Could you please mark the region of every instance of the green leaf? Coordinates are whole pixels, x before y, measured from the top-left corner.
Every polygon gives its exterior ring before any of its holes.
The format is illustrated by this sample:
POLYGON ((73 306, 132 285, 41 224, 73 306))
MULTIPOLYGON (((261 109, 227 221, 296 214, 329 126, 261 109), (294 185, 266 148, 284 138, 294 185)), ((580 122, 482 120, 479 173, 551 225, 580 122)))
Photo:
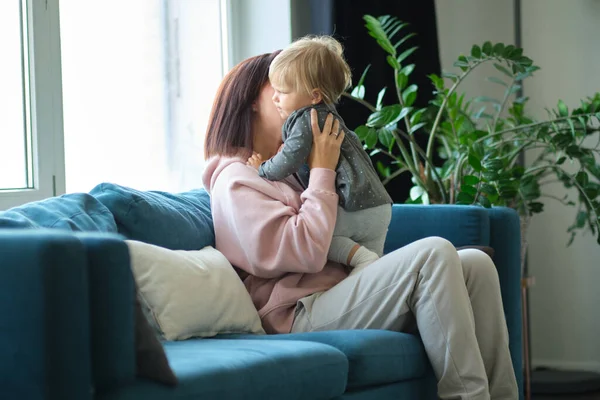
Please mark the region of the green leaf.
POLYGON ((359 125, 354 131, 358 137, 361 141, 365 141, 366 138, 369 132, 370 128, 364 125, 359 125))
POLYGON ((389 177, 391 171, 389 166, 385 166, 381 161, 378 161, 376 165, 377 167, 377 169, 380 175, 385 178, 389 177))
POLYGON ((477 193, 477 188, 473 187, 475 186, 467 185, 463 185, 465 184, 461 185, 461 192, 467 193, 472 195, 476 195, 477 193))
POLYGON ((360 86, 362 86, 364 83, 365 78, 367 73, 369 70, 371 66, 371 64, 368 64, 362 74, 360 78, 358 84, 357 82, 357 87, 360 86))
POLYGON ((528 205, 529 209, 531 213, 539 213, 543 212, 544 204, 539 202, 530 202, 528 205))
POLYGON ((364 143, 365 141, 366 147, 370 149, 374 148, 377 143, 378 137, 377 131, 373 128, 370 128, 367 134, 364 143))
POLYGON ((397 58, 398 63, 400 63, 400 64, 415 51, 419 48, 416 46, 407 50, 400 54, 397 58))
POLYGON ((449 72, 443 72, 442 75, 443 78, 447 78, 455 82, 457 81, 459 77, 457 74, 449 72))
POLYGON ((410 123, 414 125, 419 123, 423 114, 427 109, 423 108, 416 111, 411 115, 410 119, 410 123))
POLYGON ((365 87, 362 85, 356 85, 358 86, 354 87, 351 93, 351 96, 361 99, 364 99, 365 91, 365 87))
POLYGON ((410 64, 408 65, 407 65, 400 70, 400 72, 407 76, 408 76, 413 72, 415 68, 415 64, 410 64))
POLYGON ((424 191, 422 187, 418 186, 414 186, 410 189, 409 196, 410 194, 410 199, 414 201, 415 200, 423 195, 424 191))
POLYGON ((468 158, 469 165, 476 171, 479 172, 482 170, 481 161, 475 154, 471 153, 469 153, 468 158))
POLYGON ((474 175, 465 175, 463 178, 463 183, 467 185, 471 185, 473 186, 479 183, 479 177, 478 177, 474 175))
POLYGON ((412 112, 412 107, 403 107, 401 111, 399 116, 399 120, 404 118, 411 110, 412 112))
POLYGON ((417 35, 415 34, 417 33, 411 33, 405 36, 397 42, 394 44, 394 48, 398 49, 400 45, 401 45, 409 39, 417 35))
POLYGON ((493 47, 491 42, 489 41, 487 41, 483 44, 482 49, 482 53, 486 53, 484 54, 490 56, 493 54, 493 47))
POLYGON ((421 123, 416 124, 412 126, 409 132, 411 135, 419 129, 426 125, 427 124, 423 122, 421 123))
POLYGON ((568 116, 568 109, 564 102, 561 100, 559 100, 558 105, 559 116, 564 117, 568 116))
POLYGON ((480 187, 481 192, 487 195, 488 197, 497 196, 498 193, 496 189, 493 185, 487 183, 483 183, 480 187))
POLYGON ((586 220, 587 222, 587 212, 583 211, 581 211, 577 214, 576 221, 576 227, 579 228, 583 228, 585 225, 586 220))
POLYGON ((399 90, 403 90, 407 84, 408 82, 408 76, 402 73, 398 73, 397 78, 397 85, 399 89, 399 90))
POLYGON ((388 149, 392 147, 394 143, 395 139, 392 130, 386 127, 385 127, 378 130, 378 137, 379 141, 384 147, 388 149))
POLYGON ((442 90, 444 87, 444 80, 435 74, 431 74, 427 76, 432 82, 433 83, 435 88, 439 90, 442 90))
POLYGON ((576 174, 575 179, 576 181, 581 187, 585 188, 587 185, 589 181, 589 177, 586 171, 580 171, 576 174))
POLYGON ((398 61, 392 55, 388 55, 387 57, 387 61, 390 66, 394 69, 400 69, 400 65, 398 61))
POLYGON ((505 47, 502 55, 503 55, 504 58, 506 58, 510 59, 510 54, 513 52, 516 47, 513 45, 509 45, 505 47))
POLYGON ((474 200, 474 196, 471 194, 466 193, 464 192, 460 192, 457 197, 457 203, 460 204, 472 204, 474 200))
POLYGON ((477 58, 478 60, 481 56, 481 48, 477 45, 473 45, 472 49, 471 50, 471 56, 477 58))
POLYGON ((500 43, 495 44, 492 51, 494 55, 498 56, 502 56, 504 51, 504 44, 500 43))
POLYGON ((505 87, 508 87, 508 84, 500 79, 492 76, 493 77, 489 77, 485 79, 489 81, 490 82, 495 83, 501 85, 505 87))
POLYGON ((501 104, 501 103, 498 99, 492 98, 488 96, 478 96, 473 99, 474 102, 480 102, 497 104, 501 104))
POLYGON ((566 161, 567 157, 563 156, 559 158, 556 162, 557 165, 561 165, 566 161))
POLYGON ((495 63, 493 64, 496 69, 501 72, 507 76, 511 78, 513 77, 513 74, 505 67, 498 63, 495 63))
POLYGON ((490 201, 486 196, 480 196, 482 195, 478 196, 477 200, 479 203, 479 204, 485 208, 491 208, 492 205, 490 201))
POLYGON ((402 96, 403 101, 405 106, 411 106, 414 102, 416 99, 417 93, 416 93, 418 89, 417 85, 412 84, 407 88, 403 91, 402 96))
POLYGON ((381 108, 381 110, 377 111, 369 116, 366 125, 370 127, 379 128, 391 124, 398 122, 401 119, 400 114, 403 108, 398 104, 394 104, 396 105, 386 106, 381 108))
POLYGON ((385 86, 378 94, 376 106, 376 109, 379 110, 381 109, 382 105, 383 98, 385 94, 387 88, 385 86))
POLYGON ((516 93, 521 89, 521 85, 516 85, 516 84, 512 86, 505 91, 505 95, 508 96, 512 95, 512 94, 516 93))

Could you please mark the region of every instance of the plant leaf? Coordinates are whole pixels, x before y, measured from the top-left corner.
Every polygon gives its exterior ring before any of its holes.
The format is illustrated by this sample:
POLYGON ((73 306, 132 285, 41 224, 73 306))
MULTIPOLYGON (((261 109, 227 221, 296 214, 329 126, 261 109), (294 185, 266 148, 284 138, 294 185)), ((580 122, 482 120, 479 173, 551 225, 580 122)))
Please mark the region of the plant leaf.
POLYGON ((392 130, 386 127, 384 127, 378 130, 378 137, 379 141, 384 147, 388 149, 392 147, 394 143, 395 139, 392 130))
POLYGON ((478 177, 474 175, 465 175, 463 178, 463 182, 464 184, 473 186, 479 183, 479 177, 478 177))
POLYGON ((405 106, 407 106, 407 107, 412 105, 416 99, 418 87, 414 83, 407 88, 403 91, 402 96, 403 101, 405 106))
POLYGON ((565 117, 568 116, 568 109, 566 105, 563 101, 564 100, 559 100, 558 103, 558 108, 559 114, 561 117, 565 117))
POLYGON ((394 48, 398 49, 400 45, 401 45, 409 39, 417 35, 415 34, 417 33, 411 33, 405 36, 397 42, 394 44, 394 48))
POLYGON ((411 64, 404 66, 400 71, 400 72, 408 77, 414 70, 415 68, 415 64, 411 64))
POLYGON ((478 60, 481 56, 481 48, 477 45, 473 45, 471 51, 471 56, 477 58, 478 60))
POLYGON ((410 123, 414 125, 415 124, 419 123, 423 114, 427 109, 423 108, 416 111, 411 115, 410 119, 410 123))
POLYGON ((397 58, 398 63, 400 63, 400 64, 415 51, 419 48, 416 46, 407 50, 400 54, 397 58))
POLYGON ((491 82, 501 85, 505 87, 508 87, 508 84, 500 79, 496 77, 492 76, 485 79, 491 82))
POLYGON ((482 49, 482 53, 485 53, 485 55, 491 56, 493 52, 493 47, 491 42, 489 41, 487 41, 483 44, 482 49))
POLYGON ((380 128, 386 125, 392 124, 397 122, 401 119, 400 114, 403 108, 398 104, 387 106, 380 108, 382 109, 373 113, 368 117, 366 125, 369 127, 380 128))
POLYGON ((412 126, 409 132, 411 135, 419 129, 426 125, 425 121, 420 123, 416 124, 412 126))
POLYGON ((358 86, 354 87, 351 93, 351 96, 361 99, 364 99, 365 91, 365 87, 362 85, 356 85, 358 86))
POLYGON ((457 197, 457 204, 472 204, 474 200, 474 196, 471 194, 466 193, 464 192, 460 192, 457 197))
POLYGON ((482 170, 481 161, 475 154, 471 153, 469 153, 468 158, 469 165, 477 172, 479 172, 482 170))
POLYGON ((496 69, 501 72, 507 76, 511 78, 513 77, 513 74, 505 67, 498 63, 495 63, 493 64, 496 69))
POLYGON ((391 55, 388 55, 386 59, 387 59, 388 64, 394 69, 400 69, 400 65, 396 58, 391 55))
POLYGON ((383 98, 385 94, 387 88, 385 86, 383 89, 382 88, 378 94, 376 106, 376 109, 379 110, 381 109, 382 105, 383 98))

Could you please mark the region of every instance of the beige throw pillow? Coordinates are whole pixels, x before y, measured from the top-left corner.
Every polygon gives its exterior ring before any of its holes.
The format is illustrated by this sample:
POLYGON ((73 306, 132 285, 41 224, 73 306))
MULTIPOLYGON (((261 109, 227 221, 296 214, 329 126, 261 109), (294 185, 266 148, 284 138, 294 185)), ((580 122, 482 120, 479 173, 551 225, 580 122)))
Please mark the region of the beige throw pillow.
POLYGON ((220 252, 209 246, 197 251, 175 251, 137 241, 126 241, 129 248, 132 270, 137 284, 140 297, 149 309, 164 339, 169 340, 182 340, 194 337, 208 337, 226 333, 248 333, 265 334, 259 316, 245 287, 230 263, 220 252))

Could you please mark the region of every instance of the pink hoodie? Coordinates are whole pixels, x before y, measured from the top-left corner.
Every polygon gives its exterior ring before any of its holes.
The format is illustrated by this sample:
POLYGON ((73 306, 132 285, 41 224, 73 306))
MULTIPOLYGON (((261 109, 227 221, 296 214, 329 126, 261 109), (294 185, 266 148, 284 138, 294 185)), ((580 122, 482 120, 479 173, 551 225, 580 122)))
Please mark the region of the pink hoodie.
POLYGON ((301 193, 292 187, 293 182, 274 182, 259 178, 257 170, 245 165, 245 160, 237 158, 214 157, 210 159, 203 176, 204 186, 211 196, 211 204, 216 240, 216 247, 236 267, 244 271, 239 271, 246 287, 249 292, 267 333, 287 333, 291 330, 297 301, 301 298, 331 288, 349 275, 346 268, 339 264, 327 261, 327 254, 332 239, 338 203, 338 196, 335 191, 335 170, 312 168, 308 189, 301 193))

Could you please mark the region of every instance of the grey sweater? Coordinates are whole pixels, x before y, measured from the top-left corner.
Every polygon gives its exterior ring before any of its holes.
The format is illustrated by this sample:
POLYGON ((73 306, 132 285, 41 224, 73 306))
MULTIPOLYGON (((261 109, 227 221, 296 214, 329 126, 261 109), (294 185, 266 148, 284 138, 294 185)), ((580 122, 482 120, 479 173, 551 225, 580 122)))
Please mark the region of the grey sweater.
POLYGON ((332 113, 340 121, 340 125, 345 134, 336 171, 336 190, 340 199, 340 206, 346 210, 352 212, 392 203, 392 200, 383 185, 360 141, 356 134, 347 128, 335 108, 324 104, 305 107, 294 112, 287 118, 282 130, 282 138, 284 145, 281 151, 269 160, 263 162, 259 168, 259 176, 274 181, 280 181, 295 173, 304 187, 308 187, 309 177, 309 171, 307 160, 312 148, 313 136, 311 126, 310 108, 315 108, 318 113, 319 124, 322 130, 327 114, 332 113))

